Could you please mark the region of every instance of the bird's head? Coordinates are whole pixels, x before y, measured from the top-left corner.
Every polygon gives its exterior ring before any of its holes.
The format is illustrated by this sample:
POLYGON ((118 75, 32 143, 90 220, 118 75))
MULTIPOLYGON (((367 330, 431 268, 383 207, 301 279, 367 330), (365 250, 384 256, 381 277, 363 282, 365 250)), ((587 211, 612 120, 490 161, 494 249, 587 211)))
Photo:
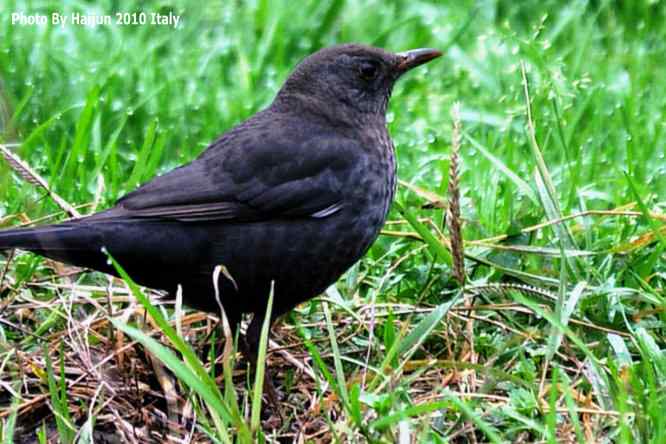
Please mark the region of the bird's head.
POLYGON ((441 56, 441 52, 434 49, 418 49, 397 53, 391 53, 379 48, 356 44, 346 44, 322 49, 302 60, 289 77, 278 94, 278 100, 282 98, 295 98, 308 102, 330 104, 326 108, 338 108, 340 113, 352 114, 369 114, 384 117, 388 101, 394 84, 401 75, 414 68, 441 56))

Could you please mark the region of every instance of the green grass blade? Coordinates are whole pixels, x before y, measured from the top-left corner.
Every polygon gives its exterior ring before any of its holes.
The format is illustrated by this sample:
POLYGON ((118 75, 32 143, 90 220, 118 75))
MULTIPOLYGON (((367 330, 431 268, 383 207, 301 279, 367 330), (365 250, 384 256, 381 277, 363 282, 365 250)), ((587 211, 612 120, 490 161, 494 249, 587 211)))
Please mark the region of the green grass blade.
POLYGON ((515 173, 498 158, 489 152, 482 144, 465 132, 463 132, 463 136, 485 157, 517 187, 524 195, 528 197, 535 206, 539 206, 540 204, 539 200, 531 186, 524 180, 515 173))
POLYGON ((337 342, 337 336, 334 328, 329 307, 327 302, 323 302, 323 309, 326 321, 326 325, 334 361, 335 373, 337 383, 337 387, 345 408, 349 411, 350 409, 350 402, 344 370, 342 364, 340 351, 337 342))
MULTIPOLYGON (((18 409, 22 401, 21 396, 13 396, 12 399, 10 409, 10 413, 0 426, 0 436, 2 444, 14 444, 14 436, 18 414, 18 409)), ((13 388, 16 392, 18 394, 21 385, 17 384, 13 388)))
POLYGON ((651 215, 649 210, 643 199, 642 199, 638 190, 632 179, 628 173, 624 172, 625 178, 642 214, 644 218, 648 223, 658 239, 659 239, 660 243, 659 251, 661 252, 666 246, 666 237, 661 233, 660 227, 651 215))
POLYGON ((274 294, 274 283, 271 283, 271 287, 264 319, 262 326, 258 352, 257 367, 255 370, 255 378, 252 401, 250 429, 255 437, 260 431, 260 417, 262 406, 262 397, 264 384, 264 380, 266 368, 266 359, 268 339, 270 331, 271 318, 274 294))
MULTIPOLYGON (((125 324, 117 320, 113 320, 113 325, 120 330, 144 346, 173 372, 177 378, 194 391, 212 407, 214 411, 219 412, 229 424, 234 422, 230 415, 229 410, 219 395, 209 389, 209 386, 194 372, 187 366, 169 349, 161 344, 157 341, 140 330, 125 324)), ((217 429, 221 433, 221 437, 225 442, 232 443, 229 433, 225 426, 217 429)))
POLYGON ((369 429, 380 430, 380 431, 391 427, 406 419, 445 409, 450 406, 450 401, 435 401, 421 404, 413 405, 391 414, 377 419, 369 424, 369 429))
POLYGON ((394 205, 402 215, 424 240, 436 259, 441 260, 450 266, 452 263, 451 255, 449 251, 431 232, 427 227, 423 224, 406 208, 397 202, 395 202, 394 205))
MULTIPOLYGON (((142 305, 153 319, 163 333, 183 356, 187 364, 194 372, 197 377, 197 383, 202 383, 207 389, 209 396, 203 399, 215 399, 215 403, 209 403, 214 408, 214 412, 224 421, 237 427, 240 435, 250 440, 251 434, 243 418, 233 414, 234 412, 226 403, 214 379, 211 378, 196 354, 188 344, 179 336, 175 330, 164 318, 158 309, 150 303, 148 299, 115 259, 106 253, 122 279, 126 282, 132 293, 142 305)), ((217 421, 217 428, 223 437, 227 435, 225 427, 217 421)))
MULTIPOLYGON (((440 322, 452 306, 456 303, 459 298, 454 298, 454 300, 436 307, 433 311, 424 317, 412 330, 406 337, 399 337, 394 341, 393 345, 386 353, 379 368, 382 373, 387 369, 392 367, 392 362, 397 358, 401 359, 400 364, 393 370, 398 373, 409 360, 423 342, 428 338, 430 334, 440 322)), ((375 378, 367 389, 370 391, 377 391, 386 381, 386 379, 375 378)))
POLYGON ((142 147, 139 149, 134 166, 126 185, 127 189, 135 189, 139 183, 141 178, 145 176, 144 172, 149 166, 149 160, 155 141, 158 124, 157 120, 153 120, 147 127, 142 147))
POLYGON ((446 397, 451 402, 470 420, 475 424, 488 439, 491 442, 495 444, 502 444, 503 441, 496 431, 467 405, 467 403, 459 399, 455 395, 450 395, 446 397))
MULTIPOLYGON (((66 444, 73 443, 75 433, 75 429, 72 422, 66 395, 63 398, 61 388, 56 379, 48 348, 44 346, 43 351, 46 364, 49 392, 59 438, 61 443, 66 444)), ((60 379, 62 385, 65 376, 63 372, 60 379)))

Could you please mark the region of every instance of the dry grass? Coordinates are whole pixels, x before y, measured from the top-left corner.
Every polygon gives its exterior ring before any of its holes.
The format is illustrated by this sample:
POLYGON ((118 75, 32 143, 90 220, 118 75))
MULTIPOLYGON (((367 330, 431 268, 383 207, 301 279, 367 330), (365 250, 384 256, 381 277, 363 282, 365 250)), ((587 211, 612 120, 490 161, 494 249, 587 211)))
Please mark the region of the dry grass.
MULTIPOLYGON (((117 318, 138 321, 150 335, 163 340, 160 331, 153 326, 142 308, 134 302, 121 281, 113 279, 107 287, 84 286, 65 282, 73 276, 65 269, 65 279, 54 275, 52 282, 27 282, 21 289, 5 285, 2 292, 9 293, 11 302, 2 308, 4 326, 29 337, 37 325, 35 318, 39 310, 59 311, 63 328, 40 338, 55 364, 63 360, 68 401, 73 421, 80 427, 88 418, 95 417, 95 437, 97 442, 180 442, 210 442, 206 435, 196 427, 188 391, 157 361, 140 346, 112 328, 109 322, 109 310, 117 318), (52 292, 55 286, 55 299, 39 303, 25 295, 36 292, 52 292), (30 293, 23 291, 29 285, 30 293)), ((408 379, 407 391, 416 405, 444 398, 443 389, 464 399, 483 399, 498 409, 510 402, 509 394, 494 382, 498 372, 511 370, 512 362, 507 362, 501 369, 492 367, 493 357, 476 363, 478 356, 457 338, 467 336, 468 322, 490 323, 493 327, 517 334, 528 342, 540 340, 537 332, 513 328, 491 314, 504 311, 530 313, 523 306, 512 303, 454 307, 447 316, 444 329, 429 340, 436 354, 424 350, 405 364, 399 373, 391 375, 389 386, 408 379)), ((269 368, 284 389, 287 376, 291 383, 282 404, 284 421, 268 410, 263 420, 264 432, 275 442, 333 442, 335 434, 330 426, 346 414, 337 396, 331 390, 321 391, 311 375, 295 368, 292 360, 303 363, 303 369, 309 369, 313 362, 304 344, 292 325, 280 324, 273 329, 274 344, 269 354, 269 368)), ((12 415, 11 396, 19 396, 16 442, 34 442, 36 429, 45 428, 50 442, 58 441, 46 377, 45 358, 41 347, 33 347, 31 351, 19 350, 5 351, 0 383, 6 391, 0 412, 0 419, 12 415)), ((563 349, 559 355, 567 364, 578 410, 591 440, 602 417, 615 417, 620 413, 606 410, 595 404, 589 392, 575 389, 584 378, 585 363, 563 349)), ((339 344, 349 359, 362 359, 366 349, 354 345, 352 340, 369 327, 371 306, 356 306, 357 319, 338 311, 334 317, 339 344)), ((183 336, 200 350, 206 349, 205 341, 218 321, 213 316, 186 311, 180 321, 183 336)), ((375 318, 383 319, 391 313, 399 330, 412 315, 431 311, 423 307, 381 304, 372 308, 375 318)), ((245 372, 241 363, 234 372, 235 390, 243 397, 247 389, 245 372)), ((469 423, 451 436, 453 442, 473 440, 475 428, 469 423)), ((324 321, 312 322, 302 318, 302 327, 325 330, 324 321)), ((544 414, 548 413, 549 403, 546 395, 537 401, 544 414)), ((453 432, 457 421, 443 420, 441 426, 453 432)), ((568 411, 563 399, 557 401, 557 410, 565 415, 568 411)), ((156 304, 164 305, 157 294, 151 294, 156 304)), ((331 353, 321 352, 325 360, 331 353)), ((350 375, 349 384, 357 380, 350 375)), ((370 415, 367 421, 378 419, 370 415)))

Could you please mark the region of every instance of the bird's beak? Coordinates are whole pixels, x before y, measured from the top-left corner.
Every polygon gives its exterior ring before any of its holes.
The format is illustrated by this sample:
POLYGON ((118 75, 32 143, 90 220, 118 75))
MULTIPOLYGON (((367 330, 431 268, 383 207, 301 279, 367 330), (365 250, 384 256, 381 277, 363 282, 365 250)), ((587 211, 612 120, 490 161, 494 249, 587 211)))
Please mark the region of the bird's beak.
POLYGON ((430 48, 421 48, 397 53, 399 60, 396 68, 402 73, 403 73, 428 62, 443 55, 442 52, 438 50, 430 48))

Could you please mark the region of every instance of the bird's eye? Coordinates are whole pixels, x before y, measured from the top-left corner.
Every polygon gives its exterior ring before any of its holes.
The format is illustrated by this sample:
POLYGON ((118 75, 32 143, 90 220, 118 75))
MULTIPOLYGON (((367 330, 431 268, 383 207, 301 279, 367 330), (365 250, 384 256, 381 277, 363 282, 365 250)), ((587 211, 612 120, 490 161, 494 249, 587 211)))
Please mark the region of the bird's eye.
POLYGON ((362 78, 366 80, 370 80, 374 79, 377 75, 379 71, 379 65, 375 62, 371 62, 367 61, 362 63, 359 67, 359 74, 362 78))

